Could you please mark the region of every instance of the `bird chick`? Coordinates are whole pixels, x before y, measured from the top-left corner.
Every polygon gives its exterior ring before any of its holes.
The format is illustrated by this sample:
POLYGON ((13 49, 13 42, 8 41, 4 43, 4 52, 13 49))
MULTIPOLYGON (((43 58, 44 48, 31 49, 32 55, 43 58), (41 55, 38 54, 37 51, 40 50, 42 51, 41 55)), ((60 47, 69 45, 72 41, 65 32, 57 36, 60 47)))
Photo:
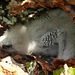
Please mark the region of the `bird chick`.
POLYGON ((36 55, 41 55, 52 56, 56 56, 57 58, 66 59, 64 60, 71 58, 75 58, 75 26, 69 16, 67 16, 63 10, 59 9, 51 9, 49 10, 43 14, 42 13, 39 17, 34 20, 27 23, 24 24, 26 25, 17 24, 17 25, 12 27, 8 30, 6 30, 4 34, 0 38, 0 45, 4 51, 5 50, 6 50, 10 52, 14 52, 14 51, 24 55, 26 54, 27 55, 35 54, 36 55))

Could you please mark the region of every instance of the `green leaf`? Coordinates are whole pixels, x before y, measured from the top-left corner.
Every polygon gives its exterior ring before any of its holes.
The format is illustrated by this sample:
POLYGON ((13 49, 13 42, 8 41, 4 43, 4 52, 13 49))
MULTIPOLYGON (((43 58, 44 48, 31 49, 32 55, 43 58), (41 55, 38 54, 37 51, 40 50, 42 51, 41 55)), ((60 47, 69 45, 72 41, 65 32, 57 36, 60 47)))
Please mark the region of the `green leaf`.
POLYGON ((60 75, 60 74, 64 69, 65 68, 61 68, 57 70, 54 72, 54 75, 60 75))
POLYGON ((75 68, 71 68, 69 67, 68 71, 71 75, 75 75, 75 68))
POLYGON ((38 75, 49 75, 44 73, 46 72, 41 71, 43 72, 39 72, 41 73, 38 75))
POLYGON ((28 69, 30 66, 30 62, 27 62, 26 65, 28 69))
POLYGON ((36 61, 32 61, 30 62, 26 62, 26 64, 29 75, 34 75, 34 70, 37 64, 36 65, 36 61))

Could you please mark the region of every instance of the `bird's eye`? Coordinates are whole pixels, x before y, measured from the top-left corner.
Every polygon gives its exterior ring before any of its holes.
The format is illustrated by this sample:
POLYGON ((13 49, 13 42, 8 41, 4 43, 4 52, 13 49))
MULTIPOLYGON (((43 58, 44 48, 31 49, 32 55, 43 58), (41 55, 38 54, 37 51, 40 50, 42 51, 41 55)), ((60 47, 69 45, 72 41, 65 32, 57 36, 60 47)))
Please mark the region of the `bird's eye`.
POLYGON ((4 49, 8 48, 12 48, 12 45, 2 45, 2 48, 6 48, 4 49))

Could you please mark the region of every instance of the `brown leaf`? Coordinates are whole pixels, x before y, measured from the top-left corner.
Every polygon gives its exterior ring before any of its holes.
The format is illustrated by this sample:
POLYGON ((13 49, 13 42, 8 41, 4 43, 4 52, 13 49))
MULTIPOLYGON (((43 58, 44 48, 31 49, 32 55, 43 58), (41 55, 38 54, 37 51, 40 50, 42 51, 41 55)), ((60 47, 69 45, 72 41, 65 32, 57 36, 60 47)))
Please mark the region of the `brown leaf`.
POLYGON ((41 66, 44 72, 47 74, 50 72, 51 74, 53 71, 53 69, 51 65, 46 61, 42 59, 38 58, 34 56, 35 61, 39 63, 41 66))
POLYGON ((10 8, 9 13, 13 15, 14 15, 18 14, 22 12, 26 9, 28 8, 32 8, 43 7, 44 8, 49 7, 53 8, 57 7, 61 8, 66 12, 68 16, 70 16, 72 20, 74 20, 75 23, 75 0, 24 0, 24 1, 20 3, 21 2, 18 2, 11 0, 11 3, 9 5, 9 10, 10 8), (17 2, 15 4, 12 2, 17 2))
POLYGON ((67 65, 70 67, 75 67, 75 59, 70 59, 66 60, 67 65))
POLYGON ((64 59, 54 59, 52 65, 55 69, 59 69, 59 68, 63 67, 63 66, 65 63, 64 59))
POLYGON ((22 56, 18 54, 19 55, 15 55, 13 58, 17 61, 21 63, 24 63, 24 60, 22 56))
POLYGON ((8 55, 9 55, 9 53, 5 51, 1 50, 0 51, 0 58, 2 58, 8 55))
POLYGON ((39 69, 39 65, 37 65, 34 70, 34 75, 39 75, 40 71, 39 69))
POLYGON ((58 69, 64 66, 65 62, 69 67, 75 67, 75 59, 70 59, 66 60, 62 59, 54 59, 52 65, 54 69, 58 69))

